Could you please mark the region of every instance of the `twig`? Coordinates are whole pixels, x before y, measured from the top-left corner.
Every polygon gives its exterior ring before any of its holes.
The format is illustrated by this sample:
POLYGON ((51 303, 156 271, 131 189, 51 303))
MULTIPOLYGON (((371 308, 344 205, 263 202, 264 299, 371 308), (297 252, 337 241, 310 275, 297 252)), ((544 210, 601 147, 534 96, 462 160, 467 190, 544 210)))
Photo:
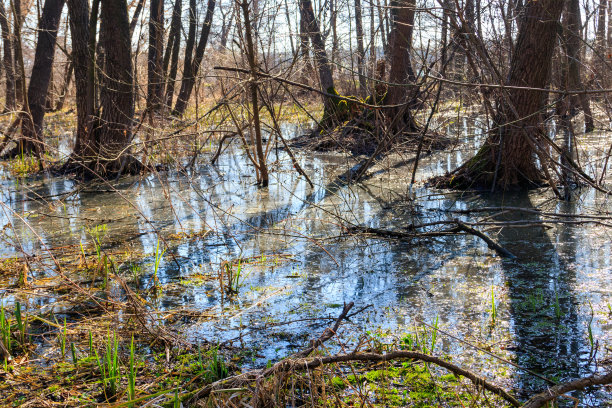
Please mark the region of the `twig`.
POLYGON ((309 355, 318 347, 335 335, 342 321, 346 318, 349 311, 354 305, 353 301, 348 303, 349 304, 345 304, 342 312, 336 320, 333 328, 326 328, 318 339, 311 342, 310 346, 304 350, 294 354, 291 358, 303 358, 309 355))

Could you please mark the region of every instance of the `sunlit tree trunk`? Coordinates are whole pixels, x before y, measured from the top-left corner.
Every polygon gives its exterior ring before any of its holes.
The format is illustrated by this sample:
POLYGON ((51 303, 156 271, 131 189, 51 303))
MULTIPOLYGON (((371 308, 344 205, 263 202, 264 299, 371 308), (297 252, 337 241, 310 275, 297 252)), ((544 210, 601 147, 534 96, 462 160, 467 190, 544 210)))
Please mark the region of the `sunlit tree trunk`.
POLYGON ((77 128, 74 152, 78 157, 90 156, 95 153, 88 151, 91 144, 90 136, 92 133, 92 127, 91 116, 94 110, 93 85, 89 80, 90 70, 93 61, 90 52, 90 31, 89 22, 90 18, 89 5, 87 0, 67 0, 70 20, 70 26, 72 42, 72 60, 73 64, 76 90, 77 128))
POLYGON ((126 165, 124 159, 127 155, 126 148, 132 136, 133 111, 134 107, 133 80, 133 75, 128 13, 126 0, 101 0, 100 42, 104 50, 103 76, 100 89, 101 116, 95 131, 98 152, 96 172, 102 175, 114 174, 126 165))
POLYGON ((357 40, 357 61, 359 80, 359 91, 361 95, 365 94, 366 90, 366 82, 364 68, 365 53, 364 48, 364 39, 363 28, 362 15, 361 0, 355 0, 355 24, 357 40))
MULTIPOLYGON (((565 27, 564 44, 567 60, 567 90, 578 90, 582 88, 581 73, 581 54, 580 50, 582 44, 580 34, 581 20, 579 0, 567 0, 566 5, 566 10, 563 21, 565 27)), ((580 106, 584 112, 585 122, 585 131, 589 132, 595 129, 588 95, 584 93, 569 97, 567 109, 571 111, 576 109, 580 106)))
POLYGON ((5 86, 5 104, 4 111, 6 112, 15 110, 16 106, 15 97, 15 79, 14 70, 13 49, 10 37, 10 30, 8 22, 8 16, 4 5, 4 1, 0 0, 0 27, 2 35, 3 45, 3 59, 4 71, 6 79, 5 86))
POLYGON ((180 34, 181 26, 182 4, 182 0, 175 0, 175 4, 173 8, 173 12, 169 34, 163 62, 163 71, 166 77, 165 86, 164 106, 171 107, 173 100, 176 76, 178 69, 178 62, 180 47, 180 34))
MULTIPOLYGON (((335 90, 331 66, 325 49, 325 45, 321 33, 319 23, 316 19, 313 9, 311 0, 300 0, 299 3, 301 17, 304 23, 312 45, 315 63, 317 67, 321 89, 326 92, 334 92, 335 90)), ((332 99, 328 97, 323 97, 324 101, 325 117, 333 117, 334 103, 332 99)))
POLYGON ((564 2, 557 0, 529 0, 525 6, 524 20, 521 24, 506 85, 520 88, 508 89, 499 102, 494 126, 485 142, 476 155, 451 174, 445 178, 451 186, 469 188, 507 189, 539 185, 545 178, 546 158, 543 153, 545 149, 540 146, 543 129, 542 113, 545 101, 542 92, 525 88, 543 88, 547 86, 551 70, 551 64, 559 20, 564 2))
POLYGON ((185 64, 181 86, 173 112, 176 116, 182 116, 184 113, 195 84, 197 75, 198 75, 205 50, 207 44, 211 26, 216 2, 215 0, 208 0, 206 15, 201 31, 200 36, 192 62, 190 65, 185 64))
POLYGON ((56 44, 57 32, 65 0, 45 0, 39 24, 34 61, 27 93, 28 108, 22 115, 22 137, 18 147, 20 152, 34 152, 40 156, 45 150, 42 138, 42 130, 49 85, 51 77, 56 44))
POLYGON ((147 110, 154 111, 160 108, 162 98, 163 70, 162 66, 163 46, 164 16, 164 0, 150 0, 150 7, 149 34, 148 57, 148 62, 147 66, 148 70, 147 97, 147 110))

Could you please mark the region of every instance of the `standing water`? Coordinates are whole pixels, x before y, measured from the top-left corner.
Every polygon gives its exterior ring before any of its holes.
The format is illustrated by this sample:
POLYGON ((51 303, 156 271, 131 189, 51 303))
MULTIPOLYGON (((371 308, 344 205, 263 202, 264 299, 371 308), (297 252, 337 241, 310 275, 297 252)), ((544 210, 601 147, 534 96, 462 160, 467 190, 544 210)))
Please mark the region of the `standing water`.
MULTIPOLYGON (((294 170, 284 151, 274 151, 270 187, 257 188, 253 168, 241 149, 234 147, 220 156, 216 165, 200 164, 193 169, 122 178, 118 183, 79 184, 66 178, 48 177, 2 181, 2 197, 0 254, 2 258, 27 257, 31 260, 31 278, 34 288, 59 274, 54 260, 70 249, 99 247, 100 252, 138 254, 120 267, 132 287, 149 287, 155 274, 162 288, 154 306, 160 311, 180 309, 190 314, 180 329, 187 339, 249 347, 253 351, 253 364, 262 365, 302 348, 339 314, 344 303, 355 302, 355 311, 364 308, 344 329, 346 335, 357 337, 366 332, 382 339, 397 338, 423 324, 437 323, 440 330, 438 352, 453 355, 455 361, 512 390, 521 398, 547 387, 542 377, 561 382, 592 374, 599 364, 609 363, 612 344, 612 282, 609 197, 590 189, 577 190, 571 202, 560 202, 548 190, 488 195, 444 191, 427 187, 426 180, 456 167, 474 151, 469 149, 429 155, 419 167, 416 186, 411 189, 407 181, 413 164, 412 155, 390 157, 377 165, 362 183, 347 185, 341 176, 354 165, 354 160, 339 154, 324 153, 300 154, 300 163, 315 185, 313 189, 294 170), (393 240, 347 233, 347 227, 354 225, 397 230, 412 225, 457 219, 467 222, 481 221, 477 227, 517 257, 503 260, 479 238, 462 234, 417 240, 393 240), (235 294, 220 291, 219 273, 232 276, 235 294), (593 219, 573 218, 573 214, 593 214, 593 219), (543 213, 565 214, 543 219, 543 213)), ((7 287, 0 290, 4 306, 19 300, 28 307, 63 313, 65 306, 41 290, 22 295, 7 287)), ((586 397, 592 405, 604 405, 611 396, 604 390, 586 397)))

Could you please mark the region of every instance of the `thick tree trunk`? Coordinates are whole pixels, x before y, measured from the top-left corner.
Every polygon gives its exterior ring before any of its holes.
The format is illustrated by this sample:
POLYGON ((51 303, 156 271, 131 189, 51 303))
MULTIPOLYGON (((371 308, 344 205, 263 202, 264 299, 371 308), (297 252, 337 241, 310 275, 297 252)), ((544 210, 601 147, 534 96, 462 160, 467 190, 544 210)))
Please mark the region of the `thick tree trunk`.
POLYGON ((411 53, 415 11, 416 4, 415 0, 399 0, 392 2, 393 24, 389 42, 390 61, 389 84, 399 84, 396 86, 390 85, 385 100, 385 104, 392 105, 397 105, 411 101, 415 97, 414 88, 415 75, 413 70, 411 53))
POLYGON ((90 14, 88 0, 67 0, 70 20, 70 26, 72 42, 72 60, 74 68, 74 72, 76 91, 77 127, 74 154, 81 158, 94 155, 93 151, 90 150, 92 145, 90 138, 92 130, 92 117, 94 110, 93 84, 90 80, 90 66, 92 66, 92 57, 90 53, 90 14))
MULTIPOLYGON (((300 0, 299 5, 301 18, 304 23, 312 44, 315 62, 317 66, 321 88, 324 92, 334 93, 335 90, 331 67, 325 49, 325 45, 321 33, 319 24, 315 17, 312 5, 311 0, 300 0)), ((329 97, 324 97, 324 117, 329 118, 333 116, 334 106, 334 101, 329 97)))
POLYGON ((101 0, 101 10, 100 41, 104 51, 104 72, 100 94, 101 114, 98 126, 94 131, 98 145, 98 152, 96 172, 102 175, 112 175, 126 166, 126 160, 129 156, 126 148, 132 137, 132 128, 134 103, 131 46, 127 5, 126 0, 101 0))
POLYGON ((0 25, 3 43, 3 62, 6 79, 5 86, 5 103, 4 112, 14 111, 16 109, 15 90, 15 76, 14 71, 13 48, 11 42, 10 30, 8 22, 8 16, 4 5, 4 1, 0 0, 0 25))
POLYGON ((563 8, 563 2, 556 0, 530 0, 525 6, 524 18, 521 24, 506 85, 523 89, 508 89, 498 104, 498 111, 494 120, 495 126, 491 131, 487 139, 476 155, 451 174, 446 177, 447 185, 464 188, 510 189, 520 187, 529 187, 541 184, 545 178, 547 162, 544 150, 540 148, 541 136, 543 129, 541 113, 545 100, 541 91, 525 89, 523 88, 544 88, 548 84, 559 19, 563 8))
POLYGON ((22 123, 22 137, 19 147, 20 152, 26 153, 34 152, 39 156, 45 151, 42 136, 42 131, 48 90, 51 77, 56 43, 57 32, 65 0, 45 0, 38 28, 38 37, 36 45, 35 56, 27 94, 28 108, 23 114, 22 123))
POLYGON ((173 113, 178 116, 182 116, 184 113, 186 108, 198 75, 200 67, 208 40, 209 35, 216 2, 216 0, 208 0, 207 10, 204 23, 201 32, 199 41, 195 51, 195 55, 191 64, 185 66, 182 80, 181 87, 173 113))
POLYGON ((164 17, 164 0, 151 0, 150 5, 149 35, 148 60, 147 109, 154 112, 160 108, 162 99, 163 83, 163 69, 162 65, 163 47, 164 17))

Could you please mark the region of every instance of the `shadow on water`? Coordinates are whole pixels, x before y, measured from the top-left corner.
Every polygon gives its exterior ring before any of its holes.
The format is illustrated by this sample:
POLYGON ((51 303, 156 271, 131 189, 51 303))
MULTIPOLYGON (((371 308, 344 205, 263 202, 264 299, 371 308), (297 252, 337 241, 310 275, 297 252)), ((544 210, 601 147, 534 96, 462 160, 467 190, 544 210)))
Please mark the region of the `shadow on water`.
MULTIPOLYGON (((117 194, 97 191, 108 187, 87 187, 59 203, 65 207, 52 209, 58 195, 75 191, 75 183, 62 179, 35 180, 27 186, 4 185, 2 200, 16 212, 27 215, 28 221, 47 246, 54 248, 88 242, 87 227, 108 222, 107 246, 113 250, 127 244, 142 257, 136 285, 147 288, 151 283, 152 260, 158 238, 152 230, 162 231, 162 236, 207 232, 196 239, 174 240, 165 256, 158 275, 165 289, 157 306, 166 309, 181 307, 210 312, 216 318, 191 325, 186 334, 192 338, 222 341, 235 339, 260 348, 265 359, 276 359, 301 346, 314 330, 310 322, 324 325, 340 311, 343 302, 355 301, 358 308, 372 303, 374 307, 352 319, 354 332, 381 329, 400 336, 413 327, 415 317, 428 323, 439 317, 441 326, 461 338, 474 339, 473 333, 488 332, 487 304, 493 286, 499 301, 500 316, 492 337, 483 342, 511 342, 504 355, 522 366, 556 380, 573 378, 593 372, 589 361, 590 347, 586 329, 589 318, 588 301, 600 309, 611 299, 610 246, 597 247, 590 234, 607 239, 606 233, 583 225, 559 225, 549 232, 538 226, 502 228, 495 238, 521 261, 501 261, 477 238, 461 235, 421 242, 398 242, 369 237, 343 237, 338 215, 348 222, 382 228, 395 228, 411 223, 454 219, 446 210, 505 205, 540 209, 546 194, 506 195, 502 197, 466 196, 433 190, 419 185, 414 202, 400 201, 409 192, 405 176, 411 169, 411 159, 400 158, 399 164, 373 169, 362 185, 347 184, 346 175, 353 162, 336 155, 302 155, 302 164, 317 187, 311 191, 281 151, 270 187, 260 190, 253 184, 253 170, 240 150, 222 155, 217 166, 204 165, 192 172, 151 175, 142 179, 126 178, 117 187, 129 203, 117 194), (217 279, 198 285, 187 283, 194 275, 216 276, 224 260, 285 256, 244 266, 245 278, 237 296, 230 301, 220 295, 217 279), (50 197, 36 202, 29 199, 38 195, 50 197)), ((456 342, 441 338, 442 347, 467 365, 494 374, 497 368, 456 342)), ((457 165, 464 159, 459 151, 424 159, 421 180, 457 165)), ((0 224, 13 223, 28 254, 45 252, 37 238, 15 217, 0 213, 0 224)), ((529 392, 542 389, 545 383, 523 371, 511 371, 510 383, 529 392)), ((495 221, 537 220, 536 214, 506 213, 494 217, 495 221)), ((583 211, 572 203, 558 205, 555 211, 572 213, 583 211)), ((1 256, 17 256, 19 251, 0 241, 1 256)), ((604 323, 594 333, 602 340, 604 323)))
MULTIPOLYGON (((508 293, 509 308, 512 320, 513 344, 516 354, 516 362, 522 367, 540 374, 554 381, 567 381, 592 373, 592 368, 589 364, 590 348, 585 342, 586 330, 579 312, 580 303, 575 292, 575 269, 568 266, 576 261, 576 240, 572 239, 573 225, 561 224, 554 229, 562 245, 555 245, 545 227, 538 226, 503 226, 497 236, 498 242, 517 256, 517 261, 505 260, 500 263, 508 293)), ((519 369, 517 381, 524 397, 537 390, 545 389, 548 384, 543 380, 519 369)), ((536 209, 528 193, 517 193, 503 198, 503 202, 494 200, 493 205, 511 202, 513 206, 529 209, 536 209)), ((539 222, 539 215, 525 212, 511 212, 493 217, 494 221, 512 221, 539 222)), ((561 203, 559 211, 571 214, 577 211, 573 203, 561 203)))

